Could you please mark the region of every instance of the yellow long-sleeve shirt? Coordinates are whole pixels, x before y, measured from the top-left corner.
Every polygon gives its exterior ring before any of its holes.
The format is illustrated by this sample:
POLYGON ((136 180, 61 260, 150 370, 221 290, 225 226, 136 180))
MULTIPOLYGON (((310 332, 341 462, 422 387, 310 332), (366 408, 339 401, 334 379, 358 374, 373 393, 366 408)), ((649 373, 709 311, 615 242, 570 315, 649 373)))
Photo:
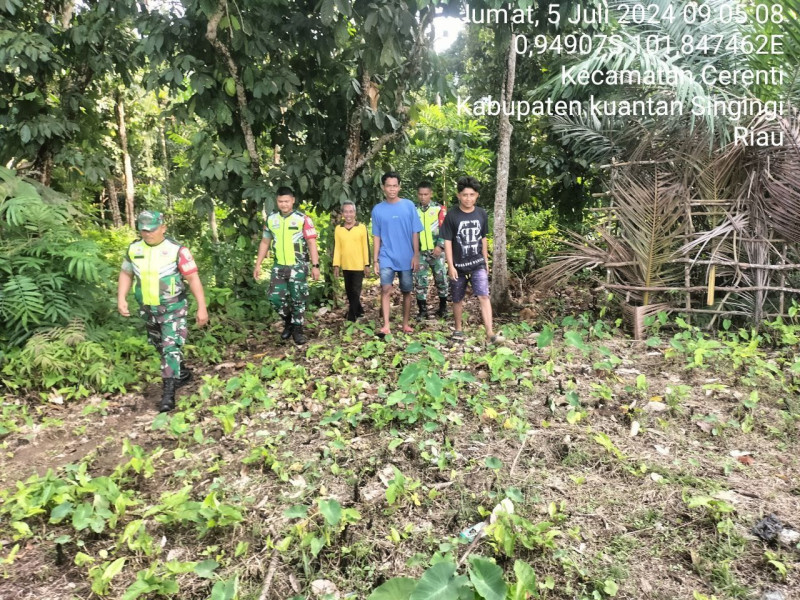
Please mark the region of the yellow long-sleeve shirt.
POLYGON ((369 263, 369 250, 367 232, 365 225, 359 223, 348 229, 342 225, 338 225, 335 230, 335 238, 333 262, 333 266, 338 266, 345 270, 363 270, 369 263))

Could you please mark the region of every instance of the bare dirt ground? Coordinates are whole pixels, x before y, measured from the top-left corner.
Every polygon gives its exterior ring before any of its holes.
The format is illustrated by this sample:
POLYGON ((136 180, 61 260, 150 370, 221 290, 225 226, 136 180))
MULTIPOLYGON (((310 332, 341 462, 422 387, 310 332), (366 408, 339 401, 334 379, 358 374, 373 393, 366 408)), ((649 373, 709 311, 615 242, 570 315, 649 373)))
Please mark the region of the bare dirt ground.
POLYGON ((236 580, 238 598, 313 597, 312 581, 327 580, 335 597, 366 598, 372 589, 394 576, 419 577, 433 559, 462 559, 467 552, 492 557, 511 574, 515 558, 527 561, 535 569, 544 598, 758 598, 769 590, 793 599, 800 588, 800 551, 794 547, 761 541, 750 530, 770 513, 796 530, 800 525, 800 403, 793 383, 768 381, 759 387, 724 363, 687 370, 685 357, 667 358, 669 332, 660 346, 646 347, 616 333, 598 342, 621 360, 611 370, 596 367, 603 356, 565 345, 559 328, 552 346, 537 347, 542 324, 595 302, 591 294, 573 290, 546 304, 526 297, 530 327, 512 326, 503 345, 508 356, 485 344, 474 305, 465 345, 449 343, 450 322, 431 320, 416 328, 427 335, 394 336, 376 346, 368 328, 346 329, 339 311, 317 317, 309 328, 313 338, 304 350, 263 339, 231 352, 223 364, 203 367, 193 383, 181 390, 180 410, 155 429, 159 386, 116 397, 98 397, 45 409, 48 425, 37 424, 5 436, 0 474, 0 511, 8 507, 18 483, 49 472, 66 477, 72 465, 86 464, 91 477, 111 476, 140 502, 100 534, 34 515, 27 519, 33 534, 20 540, 0 521, 0 558, 20 544, 14 561, 1 566, 0 600, 93 598, 91 568, 124 556, 124 569, 99 590, 109 598, 122 598, 141 572, 178 582, 180 593, 154 589, 139 597, 209 598, 215 582, 236 580), (424 418, 411 425, 377 422, 372 404, 386 404, 404 366, 424 356, 430 346, 447 360, 440 372, 469 371, 475 381, 460 384, 454 403, 445 405, 435 419, 424 418), (165 494, 188 486, 193 501, 228 503, 241 511, 241 521, 206 528, 146 516, 165 494), (514 523, 504 541, 496 531, 470 546, 458 533, 481 521, 507 495, 524 521, 514 523), (345 525, 326 528, 316 509, 322 499, 334 499, 345 509, 356 509, 360 517, 345 525), (120 534, 133 519, 141 519, 153 542, 150 551, 133 550, 120 534), (118 472, 132 457, 123 455, 123 439, 152 458, 153 473, 118 472), (171 562, 216 561, 214 577, 170 571, 171 562), (241 391, 252 379, 267 395, 235 413, 232 426, 222 417, 227 408, 259 394, 241 391), (392 503, 386 489, 397 482, 393 466, 406 478, 392 503), (296 504, 311 507, 305 520, 285 514, 296 504), (751 409, 742 404, 755 388, 760 398, 751 409), (91 556, 95 563, 75 565, 78 552, 91 556), (409 354, 409 346, 422 337, 422 352, 409 354), (325 542, 314 554, 309 535, 325 542), (504 366, 493 360, 517 358, 504 366))

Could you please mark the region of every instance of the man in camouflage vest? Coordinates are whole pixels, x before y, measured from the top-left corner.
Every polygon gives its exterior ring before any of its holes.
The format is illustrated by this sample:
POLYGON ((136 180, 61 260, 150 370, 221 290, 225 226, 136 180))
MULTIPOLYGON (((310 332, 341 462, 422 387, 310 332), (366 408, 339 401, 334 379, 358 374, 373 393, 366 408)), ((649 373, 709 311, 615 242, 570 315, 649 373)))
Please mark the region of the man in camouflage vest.
POLYGON ((148 339, 160 353, 163 390, 160 411, 167 412, 174 408, 176 388, 186 384, 191 378, 191 371, 183 365, 182 348, 186 340, 188 304, 186 290, 187 284, 198 305, 196 320, 198 326, 202 327, 208 322, 208 318, 203 289, 195 262, 189 249, 166 237, 166 228, 162 213, 155 211, 144 211, 138 215, 137 224, 141 237, 129 245, 123 260, 118 282, 118 312, 125 317, 130 316, 127 300, 127 295, 135 281, 134 291, 136 299, 140 306, 139 314, 145 321, 148 339))
POLYGON ((447 313, 447 298, 449 290, 444 252, 444 241, 439 234, 439 229, 446 215, 446 207, 431 203, 432 193, 432 185, 424 180, 417 185, 418 213, 423 226, 423 231, 419 233, 420 255, 420 268, 415 274, 415 284, 417 300, 419 311, 417 318, 421 320, 428 318, 427 296, 428 292, 428 269, 432 271, 439 297, 438 317, 445 317, 447 313))
POLYGON ((272 252, 274 257, 268 297, 285 324, 280 338, 287 341, 290 336, 298 346, 308 341, 303 331, 304 317, 308 292, 309 254, 311 261, 311 273, 314 280, 319 280, 320 274, 318 252, 316 243, 317 233, 310 218, 298 210, 293 209, 295 198, 291 188, 283 186, 277 190, 276 202, 278 209, 269 215, 265 224, 253 274, 255 280, 260 278, 262 261, 272 252))

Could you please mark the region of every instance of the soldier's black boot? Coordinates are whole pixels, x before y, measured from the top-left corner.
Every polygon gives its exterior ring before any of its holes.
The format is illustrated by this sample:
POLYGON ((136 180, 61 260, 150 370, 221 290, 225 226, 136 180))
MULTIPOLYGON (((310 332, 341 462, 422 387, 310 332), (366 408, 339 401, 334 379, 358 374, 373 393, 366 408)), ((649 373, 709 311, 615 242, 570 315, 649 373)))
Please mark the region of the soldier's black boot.
POLYGON ((288 340, 292 335, 293 328, 291 315, 289 315, 284 317, 284 328, 280 336, 282 340, 288 340))
POLYGON ((306 343, 307 339, 303 332, 303 325, 294 325, 292 331, 292 336, 294 341, 297 345, 301 345, 306 343))
POLYGON ((427 300, 417 300, 419 311, 417 318, 419 320, 423 320, 428 318, 427 300))
POLYGON ((187 367, 181 364, 180 372, 181 374, 179 378, 177 378, 175 388, 177 389, 189 383, 193 378, 193 372, 187 367))
POLYGON ((175 408, 175 386, 176 380, 173 378, 167 378, 163 380, 163 393, 161 402, 159 408, 159 412, 169 412, 175 408))
POLYGON ((437 316, 442 318, 447 316, 447 297, 441 297, 440 295, 439 301, 440 299, 439 307, 437 311, 437 316))

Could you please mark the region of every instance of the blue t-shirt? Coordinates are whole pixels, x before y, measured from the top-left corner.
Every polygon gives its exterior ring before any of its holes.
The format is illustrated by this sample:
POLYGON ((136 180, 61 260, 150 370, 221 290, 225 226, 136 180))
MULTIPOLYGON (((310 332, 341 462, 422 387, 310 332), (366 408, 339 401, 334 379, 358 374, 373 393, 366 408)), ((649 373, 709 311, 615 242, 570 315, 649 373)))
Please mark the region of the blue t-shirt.
POLYGON ((411 270, 411 263, 414 256, 412 242, 413 233, 418 233, 422 231, 423 227, 415 206, 410 200, 402 198, 392 204, 383 201, 372 209, 372 233, 381 239, 379 255, 380 268, 390 268, 396 271, 404 271, 411 270))

